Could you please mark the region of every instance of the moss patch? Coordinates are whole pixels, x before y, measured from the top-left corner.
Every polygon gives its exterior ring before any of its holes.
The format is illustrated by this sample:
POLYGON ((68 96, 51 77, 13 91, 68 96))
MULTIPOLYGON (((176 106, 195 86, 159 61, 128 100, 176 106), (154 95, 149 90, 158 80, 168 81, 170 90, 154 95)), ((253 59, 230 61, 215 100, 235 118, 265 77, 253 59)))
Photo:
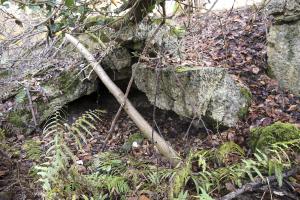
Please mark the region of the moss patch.
POLYGON ((253 150, 259 149, 262 150, 271 145, 277 142, 281 142, 288 141, 296 139, 300 139, 300 131, 297 127, 293 125, 288 123, 277 122, 269 126, 256 128, 252 130, 251 129, 250 146, 253 150))
POLYGON ((6 69, 2 71, 0 71, 0 78, 4 78, 10 76, 12 73, 12 71, 6 69))
POLYGON ((240 90, 241 93, 244 98, 246 99, 247 105, 241 108, 240 109, 238 113, 238 117, 241 119, 245 118, 248 114, 248 107, 250 106, 252 98, 252 95, 250 91, 248 91, 250 90, 244 87, 241 87, 240 90))
POLYGON ((248 114, 248 107, 244 107, 240 108, 240 109, 238 113, 238 116, 240 119, 244 119, 248 114))
POLYGON ((250 104, 252 99, 252 94, 247 88, 243 87, 241 87, 240 90, 241 94, 246 98, 248 104, 250 104))
POLYGON ((266 70, 267 75, 271 78, 276 78, 274 73, 271 67, 272 66, 268 66, 266 70))
POLYGON ((174 70, 178 73, 181 73, 189 71, 194 71, 200 69, 196 67, 186 66, 180 66, 176 67, 176 70, 174 70))

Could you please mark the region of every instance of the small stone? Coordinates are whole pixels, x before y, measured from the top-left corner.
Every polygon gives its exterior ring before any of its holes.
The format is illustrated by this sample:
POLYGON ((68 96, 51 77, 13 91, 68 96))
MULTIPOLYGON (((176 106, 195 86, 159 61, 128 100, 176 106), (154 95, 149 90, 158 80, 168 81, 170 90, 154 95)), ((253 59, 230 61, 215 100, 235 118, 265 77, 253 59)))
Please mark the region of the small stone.
POLYGON ((79 165, 83 165, 83 161, 82 160, 78 160, 75 162, 79 165))

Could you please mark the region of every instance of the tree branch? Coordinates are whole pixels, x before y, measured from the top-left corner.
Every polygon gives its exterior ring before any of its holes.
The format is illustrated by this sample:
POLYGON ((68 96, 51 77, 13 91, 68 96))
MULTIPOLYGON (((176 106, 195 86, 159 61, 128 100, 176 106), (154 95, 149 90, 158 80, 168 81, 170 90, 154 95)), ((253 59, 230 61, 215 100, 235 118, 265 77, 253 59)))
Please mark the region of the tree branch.
MULTIPOLYGON (((263 180, 259 180, 259 181, 248 183, 244 185, 240 188, 235 191, 231 192, 224 196, 219 199, 220 200, 230 200, 237 197, 238 196, 244 193, 249 191, 253 191, 256 188, 260 187, 266 183, 263 180)), ((297 167, 293 169, 289 171, 288 171, 285 173, 283 173, 283 178, 291 176, 295 174, 300 171, 300 167, 297 167)), ((267 177, 267 178, 269 182, 273 182, 277 180, 275 175, 273 176, 271 176, 267 177)))

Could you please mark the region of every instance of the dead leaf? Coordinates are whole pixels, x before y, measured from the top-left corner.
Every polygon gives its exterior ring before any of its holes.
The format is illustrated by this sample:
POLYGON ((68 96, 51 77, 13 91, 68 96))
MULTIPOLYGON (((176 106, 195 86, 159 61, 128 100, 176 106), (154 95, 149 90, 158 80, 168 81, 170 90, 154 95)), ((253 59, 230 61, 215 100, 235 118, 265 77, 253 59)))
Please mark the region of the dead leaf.
POLYGON ((228 183, 225 183, 225 186, 227 190, 231 192, 236 190, 235 186, 233 186, 235 185, 230 182, 226 182, 228 183))
POLYGON ((2 176, 6 176, 4 175, 8 174, 9 170, 4 170, 0 171, 0 177, 2 176))
POLYGON ((141 195, 138 200, 150 200, 147 196, 143 195, 141 195))

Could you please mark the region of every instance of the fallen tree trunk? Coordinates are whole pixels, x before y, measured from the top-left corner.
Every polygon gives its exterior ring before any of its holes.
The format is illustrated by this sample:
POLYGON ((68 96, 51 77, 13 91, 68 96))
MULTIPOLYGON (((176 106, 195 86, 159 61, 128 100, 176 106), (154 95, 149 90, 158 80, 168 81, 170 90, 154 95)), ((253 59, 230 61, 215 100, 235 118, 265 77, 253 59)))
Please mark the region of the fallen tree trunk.
POLYGON ((89 51, 75 38, 67 33, 66 36, 66 40, 73 44, 77 49, 85 58, 91 65, 103 83, 113 95, 121 105, 125 102, 124 109, 129 116, 133 120, 144 135, 148 139, 153 141, 155 145, 158 149, 161 154, 168 158, 173 165, 178 164, 180 160, 178 155, 174 149, 157 133, 133 106, 130 101, 126 98, 124 94, 115 84, 109 77, 104 70, 89 51))

